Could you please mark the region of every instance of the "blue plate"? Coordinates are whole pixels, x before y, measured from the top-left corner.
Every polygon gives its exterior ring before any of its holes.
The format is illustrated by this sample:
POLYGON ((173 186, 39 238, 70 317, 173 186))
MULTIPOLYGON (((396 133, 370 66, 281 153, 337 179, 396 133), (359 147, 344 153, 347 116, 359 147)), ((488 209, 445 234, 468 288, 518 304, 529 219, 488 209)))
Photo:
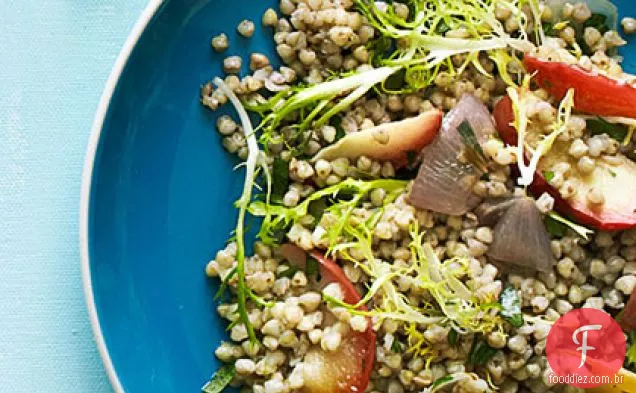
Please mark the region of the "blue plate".
MULTIPOLYGON (((223 245, 234 226, 235 214, 232 204, 239 195, 243 177, 231 171, 237 161, 224 151, 214 125, 215 116, 199 105, 199 86, 221 73, 221 61, 224 56, 237 54, 245 57, 256 50, 274 58, 274 48, 270 31, 261 27, 260 18, 265 9, 276 4, 274 0, 169 0, 164 2, 152 0, 137 24, 115 66, 96 117, 85 168, 81 212, 81 243, 86 295, 98 345, 116 392, 196 393, 219 365, 213 354, 215 348, 226 336, 224 325, 216 315, 213 296, 217 286, 204 276, 204 266, 223 245), (210 38, 225 31, 231 40, 230 50, 220 56, 210 49, 210 38), (253 37, 247 40, 236 33, 236 26, 244 18, 252 19, 258 27, 253 37)), ((636 5, 629 0, 615 2, 627 13, 636 14, 636 5)), ((627 70, 636 71, 636 63, 626 62, 627 70)))

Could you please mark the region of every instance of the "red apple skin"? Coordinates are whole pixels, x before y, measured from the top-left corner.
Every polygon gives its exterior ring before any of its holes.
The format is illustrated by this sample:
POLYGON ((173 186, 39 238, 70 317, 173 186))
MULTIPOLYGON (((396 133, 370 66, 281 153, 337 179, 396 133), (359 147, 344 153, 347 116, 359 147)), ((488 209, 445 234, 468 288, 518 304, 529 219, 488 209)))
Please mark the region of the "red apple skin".
MULTIPOLYGON (((305 367, 312 367, 312 371, 305 371, 305 384, 299 392, 306 393, 341 393, 364 392, 369 382, 374 365, 376 346, 376 336, 369 317, 367 330, 363 332, 350 331, 348 335, 344 336, 339 350, 335 352, 326 352, 318 347, 311 349, 305 357, 305 367)), ((313 250, 308 253, 318 261, 321 279, 318 285, 322 287, 333 282, 339 283, 344 295, 343 302, 350 304, 356 304, 362 299, 355 287, 334 260, 326 257, 320 251, 313 250)), ((292 244, 285 244, 280 247, 280 253, 293 264, 301 268, 306 265, 307 255, 305 251, 292 244)), ((358 310, 367 311, 366 306, 362 306, 358 310)))
MULTIPOLYGON (((536 172, 532 185, 528 188, 537 197, 546 192, 555 199, 555 209, 562 214, 570 217, 578 223, 600 230, 612 231, 629 229, 636 227, 636 213, 634 204, 626 206, 604 206, 600 208, 593 208, 588 205, 585 198, 576 198, 572 201, 567 201, 561 197, 559 191, 550 185, 548 183, 540 172, 536 172)), ((514 115, 510 98, 506 95, 495 107, 493 114, 500 135, 503 141, 510 145, 517 145, 517 131, 511 124, 514 120, 514 115)), ((618 181, 615 187, 611 187, 611 192, 618 192, 626 186, 618 181)), ((625 165, 636 168, 635 164, 625 157, 625 165)), ((631 200, 636 201, 636 192, 631 200)), ((632 174, 636 179, 636 170, 632 174)), ((630 192, 635 191, 628 189, 624 192, 630 192)), ((515 164, 512 169, 517 169, 515 164)))
POLYGON ((630 85, 597 73, 586 70, 578 66, 564 63, 541 60, 533 56, 526 54, 523 60, 525 68, 529 74, 535 74, 535 81, 557 99, 561 100, 570 88, 575 88, 574 107, 579 111, 602 116, 612 116, 636 118, 636 88, 630 85))
POLYGON ((440 110, 433 109, 414 117, 399 121, 382 124, 372 128, 348 134, 336 143, 321 150, 313 158, 314 163, 317 159, 333 160, 337 158, 344 157, 354 160, 361 156, 365 156, 378 161, 390 161, 397 167, 403 167, 409 164, 408 154, 412 152, 417 154, 436 137, 441 125, 443 114, 440 110))

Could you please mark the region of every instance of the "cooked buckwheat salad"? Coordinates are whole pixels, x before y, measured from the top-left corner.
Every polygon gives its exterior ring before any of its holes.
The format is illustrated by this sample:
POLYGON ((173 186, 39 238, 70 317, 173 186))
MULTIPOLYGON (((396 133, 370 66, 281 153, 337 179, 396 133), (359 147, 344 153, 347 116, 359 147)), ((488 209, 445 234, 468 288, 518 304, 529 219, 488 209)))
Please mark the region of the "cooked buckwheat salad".
POLYGON ((579 388, 551 383, 551 369, 545 354, 547 333, 561 316, 578 307, 603 310, 622 324, 629 346, 624 369, 635 367, 636 353, 636 251, 636 76, 624 73, 617 49, 626 43, 621 35, 636 32, 634 18, 618 21, 616 8, 608 1, 569 2, 556 0, 281 0, 278 7, 237 25, 238 34, 251 38, 258 23, 272 32, 278 58, 254 52, 247 58, 235 57, 227 34, 212 37, 212 50, 228 54, 222 63, 226 76, 215 78, 201 88, 201 103, 211 110, 231 105, 237 116, 220 115, 215 123, 226 151, 237 156, 244 187, 235 204, 239 218, 227 244, 206 267, 206 274, 220 279, 218 314, 229 322, 229 339, 214 351, 224 364, 202 391, 221 392, 227 385, 258 393, 389 392, 515 393, 578 392, 579 388), (260 228, 256 240, 246 235, 247 220, 260 228), (238 75, 244 63, 249 63, 249 74, 238 75))

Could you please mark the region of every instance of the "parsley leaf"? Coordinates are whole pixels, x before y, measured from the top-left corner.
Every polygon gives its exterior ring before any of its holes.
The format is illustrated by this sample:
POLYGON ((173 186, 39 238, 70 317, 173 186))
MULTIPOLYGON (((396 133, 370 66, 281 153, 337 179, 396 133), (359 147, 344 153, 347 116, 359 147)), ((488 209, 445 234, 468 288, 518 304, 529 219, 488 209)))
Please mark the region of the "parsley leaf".
POLYGON ((627 127, 623 125, 615 124, 611 123, 600 117, 599 118, 587 120, 587 128, 593 135, 606 134, 612 138, 622 143, 629 131, 627 127))
POLYGON ((590 18, 585 21, 583 25, 584 28, 593 27, 597 29, 602 35, 609 30, 608 22, 608 18, 606 15, 598 13, 593 13, 590 18))
POLYGON ((474 339, 471 349, 469 353, 467 363, 468 365, 481 366, 486 364, 490 358, 491 358, 496 354, 497 350, 491 347, 486 343, 482 340, 474 339))
POLYGON ((343 138, 346 134, 343 127, 342 128, 342 123, 343 117, 341 116, 334 116, 331 121, 331 125, 336 129, 336 133, 334 141, 334 143, 338 141, 343 138))
POLYGON ((545 178, 546 182, 549 182, 554 178, 555 174, 553 171, 543 171, 543 177, 545 178))
POLYGON ((482 172, 486 172, 487 166, 487 160, 484 152, 479 143, 472 127, 468 121, 464 120, 458 127, 458 131, 464 144, 468 149, 468 158, 477 168, 482 170, 482 172))
POLYGON ((368 46, 368 49, 371 54, 371 63, 376 67, 382 66, 382 59, 386 58, 387 52, 391 49, 392 45, 392 40, 388 37, 382 36, 377 39, 372 41, 368 46))
MULTIPOLYGON (((573 230, 576 233, 584 239, 588 240, 589 236, 595 232, 566 218, 560 215, 554 211, 551 212, 549 212, 546 218, 548 218, 563 226, 563 228, 558 230, 564 233, 569 229, 573 230)), ((550 231, 549 227, 547 231, 550 231)), ((548 225, 546 222, 546 226, 548 225)))
POLYGON ((501 295, 499 301, 502 307, 500 313, 504 318, 508 322, 513 326, 517 328, 523 326, 523 316, 521 310, 521 302, 517 290, 512 287, 508 286, 503 290, 501 295))
POLYGON ((397 339, 394 339, 392 344, 391 347, 392 352, 397 353, 402 353, 404 349, 403 346, 402 342, 401 344, 397 339))
POLYGON ((560 238, 566 235, 567 230, 567 226, 550 216, 546 216, 544 221, 547 231, 554 236, 560 238))
POLYGON ((236 374, 236 371, 234 365, 224 365, 216 371, 209 382, 205 384, 202 388, 202 393, 219 393, 223 391, 229 384, 232 380, 236 374))
POLYGON ((285 194, 288 190, 289 184, 289 164, 281 158, 277 156, 274 159, 272 166, 272 170, 271 201, 281 203, 285 194))
POLYGON ((390 76, 382 83, 382 88, 387 92, 395 92, 404 91, 406 84, 406 72, 403 68, 390 76))
POLYGON ((576 30, 576 41, 579 45, 583 53, 587 55, 592 55, 594 51, 589 46, 586 41, 584 36, 584 32, 587 27, 592 27, 598 30, 602 35, 610 29, 608 25, 608 18, 606 15, 598 13, 593 13, 589 19, 582 24, 578 24, 573 26, 576 30))
POLYGON ((458 341, 458 334, 456 330, 451 328, 448 334, 448 343, 453 347, 455 347, 457 345, 458 341))
POLYGON ((542 23, 542 24, 545 36, 550 36, 552 35, 554 31, 554 27, 553 23, 549 22, 546 22, 542 23))
POLYGON ((314 219, 314 223, 318 224, 323 215, 325 210, 327 207, 327 202, 326 198, 321 198, 311 202, 308 207, 308 212, 314 219))
POLYGON ((443 35, 452 29, 450 27, 444 20, 441 20, 437 25, 435 30, 439 35, 443 35))

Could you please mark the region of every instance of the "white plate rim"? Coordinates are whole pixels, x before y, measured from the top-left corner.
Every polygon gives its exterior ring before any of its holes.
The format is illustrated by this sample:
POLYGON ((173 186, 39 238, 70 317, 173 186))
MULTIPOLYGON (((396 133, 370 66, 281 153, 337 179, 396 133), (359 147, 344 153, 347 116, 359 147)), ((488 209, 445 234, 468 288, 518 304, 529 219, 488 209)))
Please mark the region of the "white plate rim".
POLYGON ((82 177, 79 218, 79 231, 80 259, 84 294, 94 338, 108 377, 115 393, 126 393, 114 367, 105 342, 99 320, 94 298, 91 277, 88 238, 88 228, 90 193, 96 152, 106 115, 115 89, 127 62, 140 37, 165 0, 149 0, 149 1, 127 38, 122 49, 115 62, 105 86, 94 118, 86 151, 82 177))

